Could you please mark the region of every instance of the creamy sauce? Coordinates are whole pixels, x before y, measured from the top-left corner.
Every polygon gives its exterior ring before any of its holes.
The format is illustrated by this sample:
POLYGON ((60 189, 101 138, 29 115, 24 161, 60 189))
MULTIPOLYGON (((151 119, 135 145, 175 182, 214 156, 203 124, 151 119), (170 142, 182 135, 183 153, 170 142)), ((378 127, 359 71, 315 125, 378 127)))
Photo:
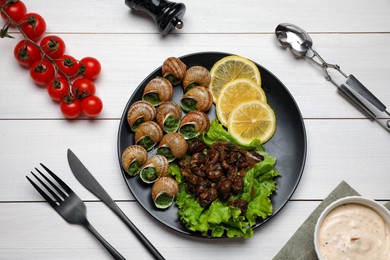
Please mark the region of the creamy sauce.
POLYGON ((378 213, 367 207, 359 204, 349 203, 337 207, 328 214, 323 221, 318 233, 320 252, 324 259, 350 259, 356 260, 365 259, 390 260, 390 227, 378 213))

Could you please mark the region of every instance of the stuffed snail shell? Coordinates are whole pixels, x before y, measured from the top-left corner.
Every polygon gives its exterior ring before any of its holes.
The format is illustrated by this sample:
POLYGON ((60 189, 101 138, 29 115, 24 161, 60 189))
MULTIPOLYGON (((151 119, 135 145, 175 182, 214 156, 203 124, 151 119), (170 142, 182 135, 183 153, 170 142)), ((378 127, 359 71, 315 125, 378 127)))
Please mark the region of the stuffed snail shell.
POLYGON ((149 121, 142 123, 137 129, 135 133, 135 142, 136 144, 141 146, 147 150, 148 151, 152 149, 162 138, 163 134, 162 130, 158 124, 156 122, 152 121, 149 121))
POLYGON ((132 131, 136 131, 139 125, 143 123, 144 122, 153 120, 156 116, 156 111, 155 107, 148 102, 140 100, 132 104, 129 109, 127 115, 127 120, 130 127, 132 131))
POLYGON ((163 137, 160 142, 156 153, 165 156, 169 162, 172 162, 175 158, 179 158, 183 157, 186 153, 187 151, 188 145, 184 137, 180 134, 176 132, 170 132, 163 136, 163 137))
POLYGON ((154 155, 148 159, 144 164, 139 174, 141 179, 146 183, 151 183, 155 182, 158 178, 166 176, 168 172, 169 168, 169 163, 167 159, 164 156, 160 155, 154 155))
POLYGON ((202 133, 207 132, 210 126, 210 120, 208 116, 203 112, 199 111, 191 111, 183 117, 178 132, 186 139, 190 139, 195 137, 202 133))
POLYGON ((163 209, 167 208, 172 204, 175 197, 178 193, 179 189, 179 187, 177 183, 173 178, 167 177, 161 177, 153 184, 151 193, 153 201, 157 208, 163 209))
POLYGON ((171 101, 166 101, 159 106, 156 113, 156 120, 160 127, 166 132, 176 132, 180 124, 181 114, 182 116, 182 111, 181 107, 177 104, 171 101))
POLYGON ((186 92, 192 88, 198 86, 202 86, 207 87, 209 84, 211 80, 211 76, 209 71, 205 68, 201 66, 193 66, 187 70, 186 74, 183 80, 183 86, 184 92, 186 92))
POLYGON ((173 86, 175 86, 181 83, 186 73, 186 65, 179 59, 175 57, 168 57, 164 62, 162 66, 162 73, 163 77, 170 81, 173 86))
POLYGON ((173 95, 173 88, 171 83, 166 79, 162 77, 157 77, 153 79, 145 86, 142 98, 143 100, 148 102, 154 106, 158 106, 160 104, 165 101, 171 100, 173 95))
POLYGON ((121 162, 122 166, 127 173, 131 176, 133 176, 137 175, 140 171, 143 165, 147 160, 148 156, 147 151, 142 147, 138 145, 131 145, 124 150, 121 157, 121 162))
POLYGON ((205 87, 201 86, 197 86, 197 87, 192 88, 184 94, 182 99, 181 100, 181 106, 184 111, 188 112, 192 111, 197 110, 204 112, 208 111, 211 107, 213 102, 213 98, 211 92, 205 87))

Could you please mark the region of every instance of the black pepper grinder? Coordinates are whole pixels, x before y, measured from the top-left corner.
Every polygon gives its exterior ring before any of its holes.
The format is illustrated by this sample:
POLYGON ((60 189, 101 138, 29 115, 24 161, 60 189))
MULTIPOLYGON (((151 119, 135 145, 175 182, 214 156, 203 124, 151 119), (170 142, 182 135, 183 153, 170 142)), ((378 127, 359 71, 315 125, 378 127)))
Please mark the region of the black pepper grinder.
POLYGON ((151 16, 154 20, 158 28, 160 33, 164 35, 168 34, 173 28, 180 29, 183 27, 182 17, 184 16, 186 9, 185 5, 181 3, 177 3, 164 0, 125 0, 125 4, 132 9, 139 11, 144 12, 151 16))

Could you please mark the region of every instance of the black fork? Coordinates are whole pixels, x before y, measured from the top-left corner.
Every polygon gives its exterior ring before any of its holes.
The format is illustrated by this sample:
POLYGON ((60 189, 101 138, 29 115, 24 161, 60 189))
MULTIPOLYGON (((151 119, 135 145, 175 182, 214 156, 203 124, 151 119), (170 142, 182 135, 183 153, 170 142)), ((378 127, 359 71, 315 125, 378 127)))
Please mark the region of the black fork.
POLYGON ((88 230, 94 235, 115 259, 125 259, 120 253, 101 236, 89 222, 86 215, 86 206, 82 200, 56 175, 42 163, 40 165, 48 172, 57 183, 56 184, 40 171, 36 167, 35 169, 43 178, 45 181, 32 172, 31 173, 49 193, 49 194, 42 189, 33 181, 27 176, 26 177, 34 187, 42 196, 67 222, 84 226, 88 230))

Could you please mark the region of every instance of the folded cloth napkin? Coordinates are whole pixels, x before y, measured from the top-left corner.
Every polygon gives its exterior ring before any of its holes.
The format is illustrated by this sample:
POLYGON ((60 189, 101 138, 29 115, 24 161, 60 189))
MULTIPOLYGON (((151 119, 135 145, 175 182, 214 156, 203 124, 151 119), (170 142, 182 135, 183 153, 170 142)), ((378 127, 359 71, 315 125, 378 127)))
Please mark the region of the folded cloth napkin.
MULTIPOLYGON (((351 187, 343 180, 320 204, 312 213, 306 220, 298 229, 295 233, 288 241, 285 245, 273 259, 274 260, 309 260, 318 259, 314 247, 313 236, 316 222, 323 210, 334 201, 341 198, 348 196, 355 196, 360 194, 351 187)), ((390 201, 383 205, 390 210, 390 201)))

